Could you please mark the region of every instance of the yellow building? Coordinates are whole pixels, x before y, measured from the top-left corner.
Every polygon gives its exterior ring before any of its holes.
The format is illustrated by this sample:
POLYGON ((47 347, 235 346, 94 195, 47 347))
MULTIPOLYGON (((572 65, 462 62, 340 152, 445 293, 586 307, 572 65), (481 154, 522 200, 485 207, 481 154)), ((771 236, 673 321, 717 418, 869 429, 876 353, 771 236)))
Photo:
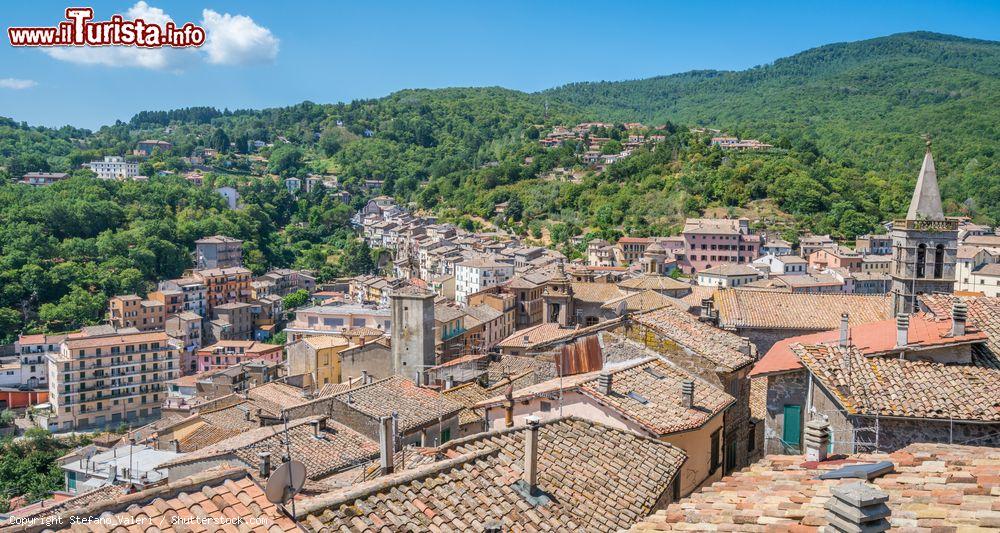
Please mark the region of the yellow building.
POLYGON ((351 342, 345 337, 338 335, 318 335, 304 338, 287 346, 288 357, 287 362, 289 375, 311 374, 314 384, 318 387, 331 383, 335 384, 341 382, 340 352, 352 346, 351 342))

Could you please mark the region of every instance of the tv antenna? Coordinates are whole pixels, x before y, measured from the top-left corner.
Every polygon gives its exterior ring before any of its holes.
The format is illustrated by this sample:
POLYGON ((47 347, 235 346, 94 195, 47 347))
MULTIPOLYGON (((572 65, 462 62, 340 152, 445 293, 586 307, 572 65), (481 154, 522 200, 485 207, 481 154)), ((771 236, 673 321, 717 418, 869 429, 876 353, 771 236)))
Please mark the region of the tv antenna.
POLYGON ((284 431, 286 453, 285 460, 268 478, 265 488, 265 495, 269 502, 282 505, 290 501, 292 510, 292 518, 297 521, 294 497, 303 487, 306 479, 306 466, 300 461, 292 460, 291 455, 287 412, 283 413, 284 431))

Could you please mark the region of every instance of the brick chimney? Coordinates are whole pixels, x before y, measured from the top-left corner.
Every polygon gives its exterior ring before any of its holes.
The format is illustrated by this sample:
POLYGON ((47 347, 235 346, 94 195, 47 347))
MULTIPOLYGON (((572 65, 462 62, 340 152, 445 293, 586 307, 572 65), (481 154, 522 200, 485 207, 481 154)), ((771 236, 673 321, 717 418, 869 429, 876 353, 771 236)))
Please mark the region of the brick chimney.
POLYGON ((693 380, 684 380, 682 383, 682 404, 685 408, 690 409, 694 407, 694 390, 695 386, 693 380))
POLYGON ((526 418, 527 426, 525 430, 525 448, 523 480, 527 487, 530 494, 535 494, 537 490, 538 458, 538 437, 540 424, 540 420, 537 416, 531 415, 526 418))
POLYGON ((952 317, 953 321, 952 326, 952 337, 958 337, 966 334, 967 304, 961 301, 957 301, 953 303, 952 312, 952 317))
POLYGON ((597 387, 599 392, 604 395, 610 395, 612 388, 612 374, 606 370, 602 370, 599 375, 597 387))
POLYGON ((380 450, 381 472, 383 476, 392 473, 394 469, 394 426, 392 417, 386 416, 380 418, 379 433, 380 450))
POLYGON ((807 461, 824 461, 827 457, 829 446, 830 434, 828 422, 822 418, 814 418, 807 423, 804 433, 805 453, 807 461))
POLYGON ((841 313, 840 331, 839 344, 842 347, 846 347, 850 346, 849 313, 841 313))
POLYGON ((897 336, 896 347, 905 347, 908 343, 909 314, 899 314, 897 317, 897 336))
POLYGON ((259 472, 262 478, 266 479, 270 475, 271 467, 271 456, 270 452, 258 452, 259 464, 259 472))
POLYGON ((840 533, 855 532, 877 533, 886 531, 891 527, 888 519, 892 511, 886 504, 889 495, 874 485, 860 482, 831 487, 831 497, 825 504, 830 530, 840 533))

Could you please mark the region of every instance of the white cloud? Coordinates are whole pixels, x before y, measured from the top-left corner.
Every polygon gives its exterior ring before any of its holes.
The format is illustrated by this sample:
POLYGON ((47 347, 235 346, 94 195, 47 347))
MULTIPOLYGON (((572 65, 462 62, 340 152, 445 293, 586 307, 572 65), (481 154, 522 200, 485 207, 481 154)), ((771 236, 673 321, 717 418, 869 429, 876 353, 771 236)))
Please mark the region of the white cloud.
MULTIPOLYGON (((178 68, 188 54, 183 54, 184 50, 166 48, 150 49, 128 46, 113 46, 91 47, 56 47, 42 49, 45 53, 58 60, 87 65, 101 65, 115 67, 134 67, 158 70, 178 68)), ((140 0, 126 12, 125 19, 142 19, 148 23, 163 25, 173 19, 161 9, 151 6, 144 1, 140 0)))
POLYGON ((279 41, 270 30, 255 23, 252 18, 241 15, 222 14, 206 8, 203 13, 202 27, 206 30, 207 36, 206 42, 202 49, 207 55, 208 62, 213 64, 236 65, 266 63, 273 62, 278 53, 279 41))
MULTIPOLYGON (((181 49, 169 48, 148 49, 123 46, 81 47, 55 47, 42 49, 44 53, 58 60, 87 65, 139 68, 154 70, 181 70, 184 65, 195 61, 202 55, 209 63, 231 65, 272 62, 277 55, 279 40, 266 28, 256 24, 251 18, 241 15, 220 14, 205 8, 201 24, 207 34, 207 41, 202 47, 181 49)), ((149 5, 145 0, 140 0, 125 13, 125 19, 142 19, 148 23, 163 24, 174 19, 162 9, 149 5)))
POLYGON ((0 78, 0 88, 16 90, 21 90, 31 88, 37 85, 36 81, 27 79, 7 78, 0 78))

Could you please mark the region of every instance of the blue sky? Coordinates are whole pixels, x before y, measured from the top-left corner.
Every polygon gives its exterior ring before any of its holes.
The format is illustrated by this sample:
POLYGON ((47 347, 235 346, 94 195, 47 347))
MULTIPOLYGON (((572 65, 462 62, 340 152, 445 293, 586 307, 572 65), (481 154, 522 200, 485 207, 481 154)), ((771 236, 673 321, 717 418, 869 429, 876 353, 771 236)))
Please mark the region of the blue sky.
POLYGON ((66 5, 91 5, 99 21, 138 7, 132 2, 5 2, 0 15, 5 41, 0 47, 0 114, 37 125, 95 127, 131 117, 136 111, 202 105, 233 108, 282 106, 308 100, 325 103, 381 96, 402 88, 497 85, 530 92, 576 81, 633 79, 697 69, 744 69, 826 43, 863 39, 906 31, 925 30, 1000 41, 1000 1, 903 2, 873 1, 808 2, 584 1, 425 2, 369 1, 358 2, 148 1, 139 11, 161 10, 177 23, 213 21, 219 41, 212 51, 184 52, 136 58, 116 50, 63 55, 10 47, 5 35, 7 26, 56 25, 66 5))

